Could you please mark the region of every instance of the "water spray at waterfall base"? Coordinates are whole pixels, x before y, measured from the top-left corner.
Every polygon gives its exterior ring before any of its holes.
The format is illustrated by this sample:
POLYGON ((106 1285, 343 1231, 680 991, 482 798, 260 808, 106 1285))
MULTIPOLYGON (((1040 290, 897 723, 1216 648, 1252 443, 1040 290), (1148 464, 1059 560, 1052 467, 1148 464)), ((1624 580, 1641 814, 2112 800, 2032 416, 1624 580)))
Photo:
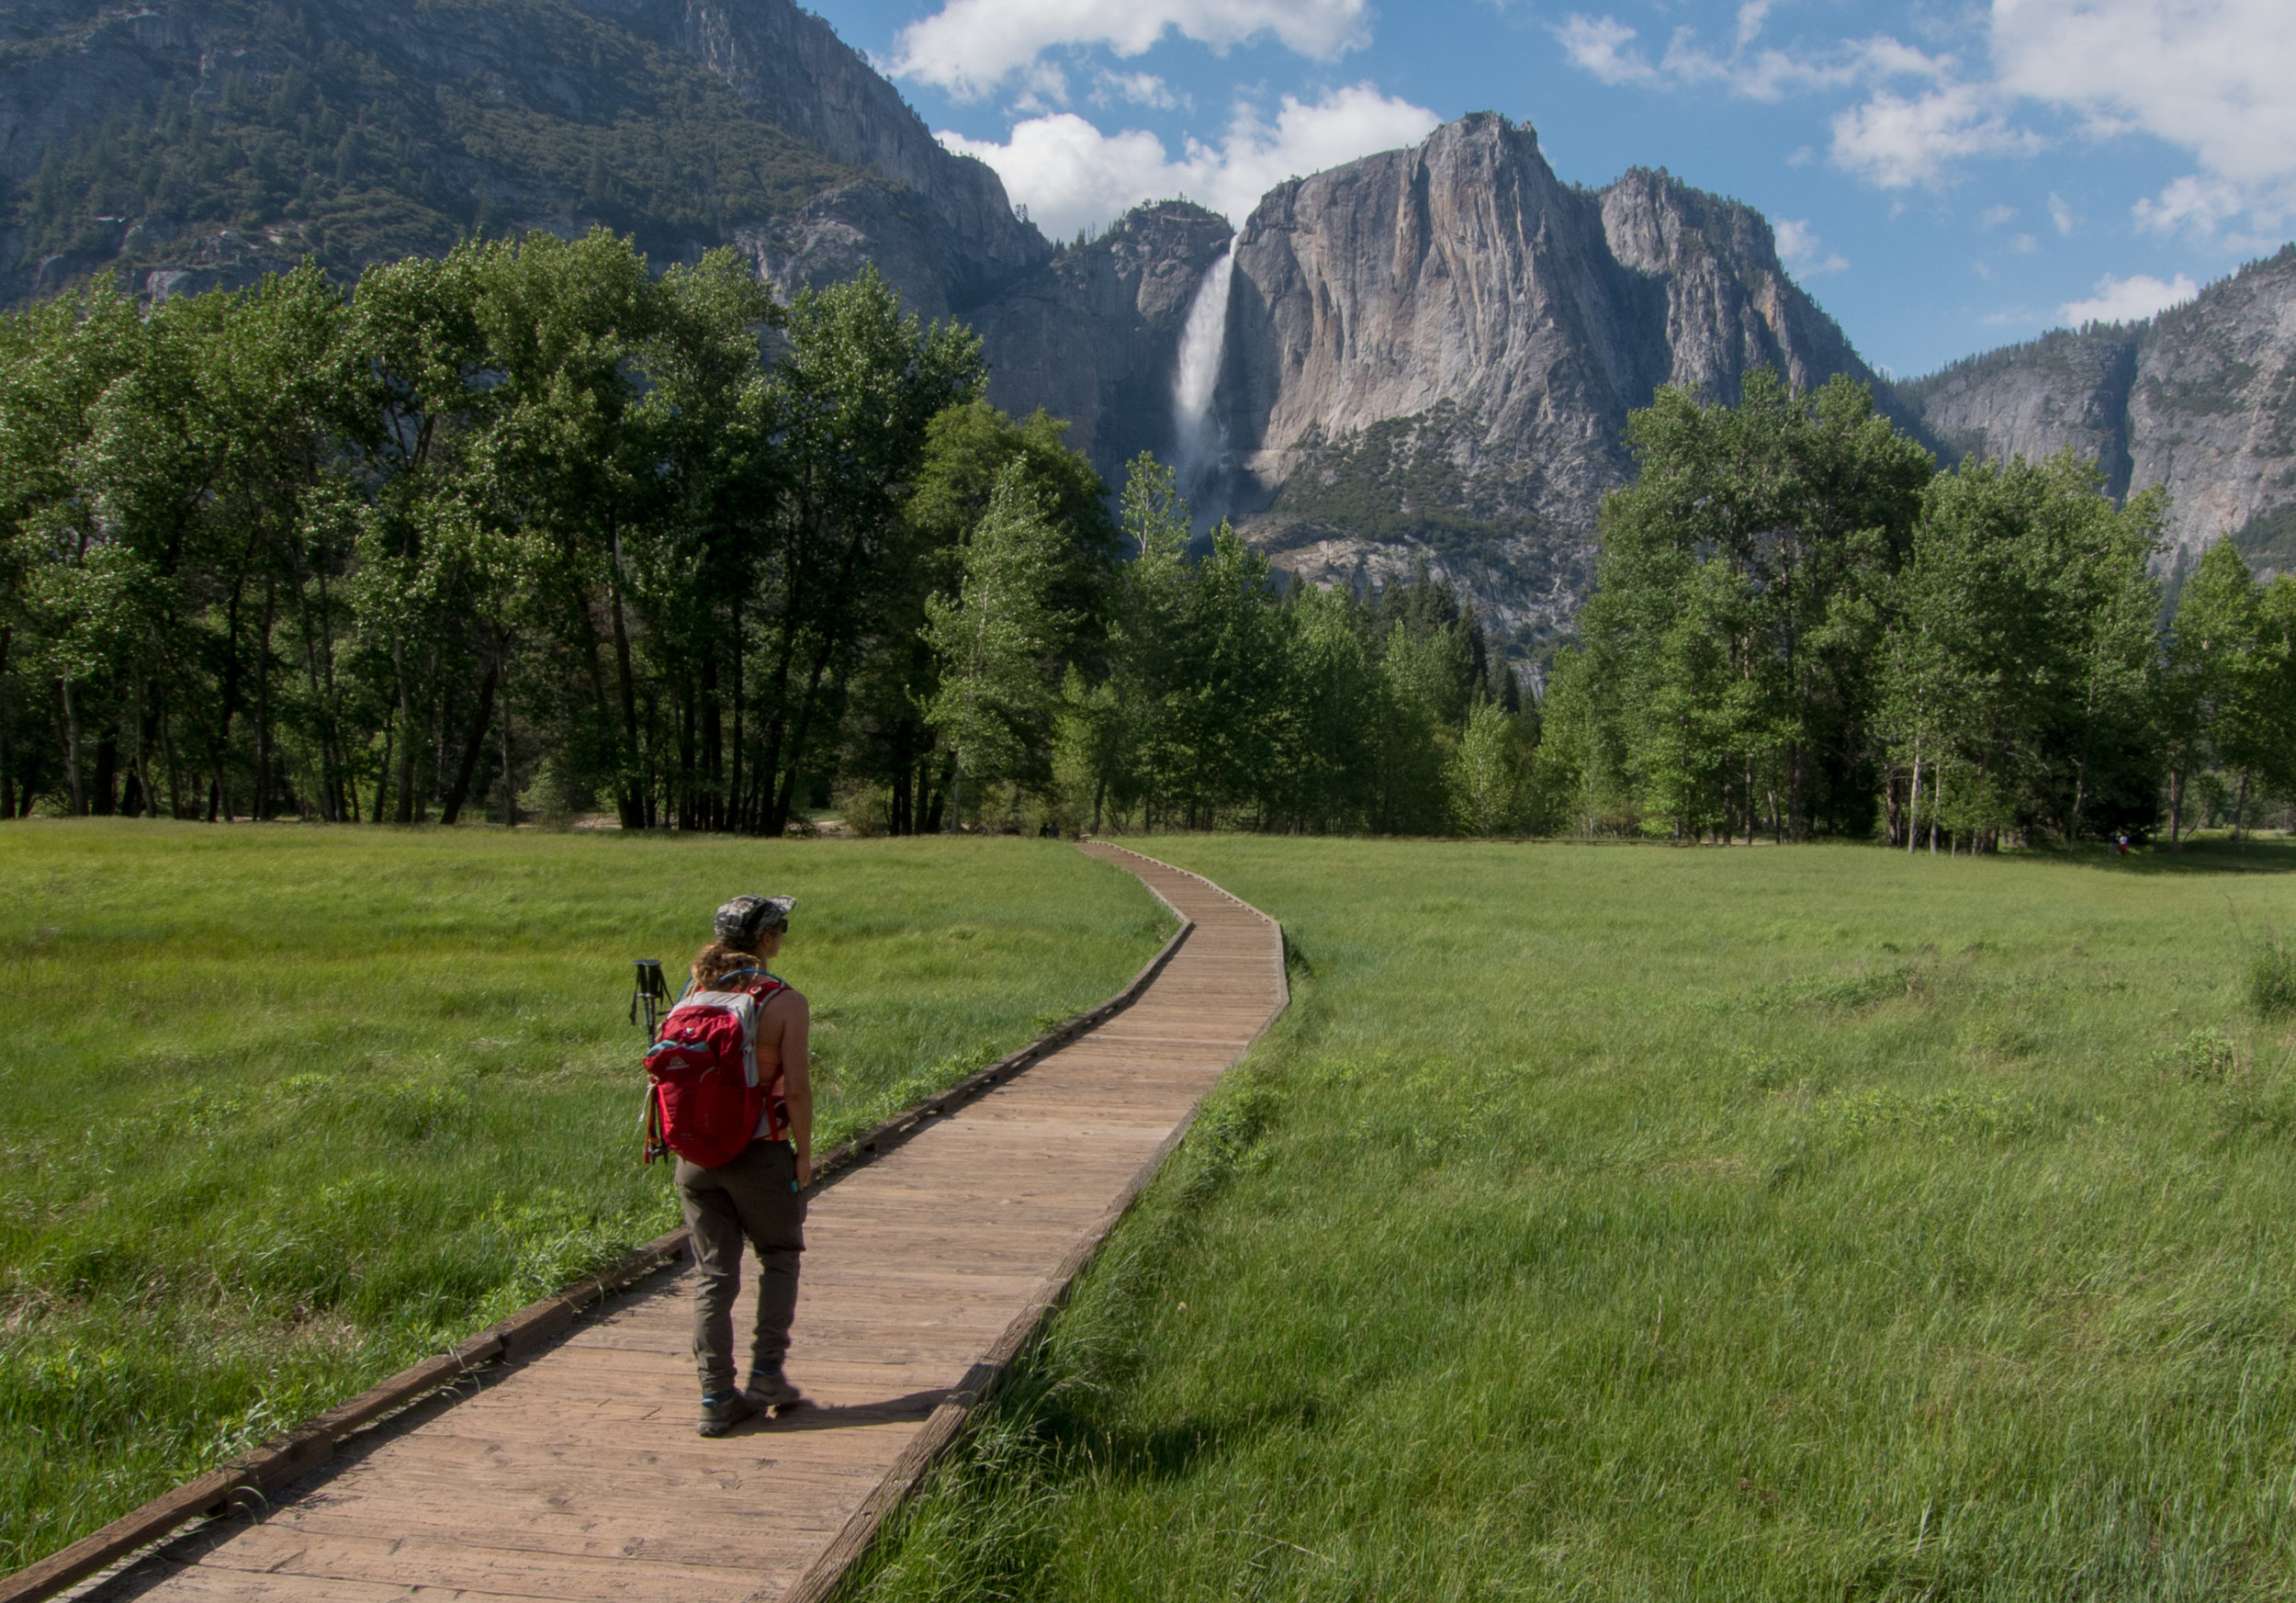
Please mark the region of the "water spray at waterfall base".
POLYGON ((1213 403, 1223 356, 1233 264, 1232 245, 1208 268, 1193 297, 1182 332, 1173 392, 1176 477, 1199 527, 1207 526, 1226 509, 1213 502, 1224 500, 1224 434, 1214 416, 1213 403))

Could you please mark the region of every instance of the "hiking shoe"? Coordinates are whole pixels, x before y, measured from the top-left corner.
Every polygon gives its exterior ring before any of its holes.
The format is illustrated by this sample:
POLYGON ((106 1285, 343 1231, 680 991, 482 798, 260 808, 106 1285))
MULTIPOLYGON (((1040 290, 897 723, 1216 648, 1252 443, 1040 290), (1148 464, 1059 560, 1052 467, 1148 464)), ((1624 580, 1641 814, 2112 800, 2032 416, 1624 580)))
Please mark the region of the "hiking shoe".
POLYGON ((697 1429, 699 1435, 705 1438, 722 1437, 741 1422, 755 1416, 759 1407, 742 1393, 729 1391, 704 1396, 697 1429))
POLYGON ((762 1412, 782 1411, 798 1406, 805 1401, 802 1393, 778 1370, 753 1373, 742 1395, 753 1409, 762 1412))

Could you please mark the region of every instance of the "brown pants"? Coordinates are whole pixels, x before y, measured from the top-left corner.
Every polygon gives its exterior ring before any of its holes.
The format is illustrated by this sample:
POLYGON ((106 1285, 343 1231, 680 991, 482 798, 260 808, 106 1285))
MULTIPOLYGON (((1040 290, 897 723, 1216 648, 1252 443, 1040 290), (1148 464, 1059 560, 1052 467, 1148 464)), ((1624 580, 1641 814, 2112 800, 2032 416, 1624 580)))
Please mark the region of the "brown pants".
POLYGON ((796 1304, 805 1204, 794 1188, 795 1157, 790 1143, 756 1140, 729 1164, 704 1168, 680 1158, 674 1174, 699 1275, 694 1308, 693 1353, 705 1395, 735 1389, 733 1312, 739 1291, 744 1239, 755 1248, 760 1266, 750 1360, 751 1376, 782 1369, 796 1304))

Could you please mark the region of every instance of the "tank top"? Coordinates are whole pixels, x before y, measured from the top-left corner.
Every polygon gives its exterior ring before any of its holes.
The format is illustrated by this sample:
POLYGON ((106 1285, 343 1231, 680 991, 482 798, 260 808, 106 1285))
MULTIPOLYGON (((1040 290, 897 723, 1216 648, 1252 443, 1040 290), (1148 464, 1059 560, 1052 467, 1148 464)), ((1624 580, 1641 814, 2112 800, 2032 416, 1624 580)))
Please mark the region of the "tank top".
POLYGON ((767 975, 745 987, 759 1000, 760 1022, 754 1049, 759 1086, 763 1094, 763 1104, 753 1139, 787 1140, 791 1123, 786 1097, 786 1078, 781 1060, 778 1036, 768 1041, 762 1018, 765 1004, 788 987, 775 976, 767 975))

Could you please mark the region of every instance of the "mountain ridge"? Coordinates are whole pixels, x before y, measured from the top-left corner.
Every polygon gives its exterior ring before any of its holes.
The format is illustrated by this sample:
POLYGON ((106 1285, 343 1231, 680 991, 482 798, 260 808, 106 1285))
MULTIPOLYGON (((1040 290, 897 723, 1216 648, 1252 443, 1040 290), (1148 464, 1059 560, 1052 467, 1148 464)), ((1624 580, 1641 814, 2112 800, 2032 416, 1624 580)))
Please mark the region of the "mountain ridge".
POLYGON ((24 0, 0 24, 0 299, 18 300, 105 271, 143 296, 248 283, 310 253, 345 279, 368 262, 440 250, 471 232, 613 226, 664 263, 733 243, 785 288, 850 272, 856 235, 867 236, 911 304, 934 316, 1051 257, 1053 248, 1012 209, 992 168, 941 148, 914 110, 819 18, 781 0, 734 6, 710 0, 434 0, 409 8, 359 0, 154 0, 136 10, 82 0, 24 0))
POLYGON ((1593 188, 1557 178, 1530 128, 1484 111, 1446 124, 1420 142, 1276 186, 1238 227, 1185 201, 1138 207, 1095 241, 1062 247, 1021 217, 988 165, 944 149, 892 84, 791 0, 17 0, 0 23, 0 304, 104 275, 146 298, 251 282, 310 253, 345 280, 367 261, 442 250, 470 233, 612 226, 663 264, 730 243, 782 295, 876 266, 923 317, 962 316, 983 337, 998 406, 1058 414, 1111 484, 1142 449, 1185 461, 1203 511, 1227 514, 1283 568, 1321 583, 1379 583, 1424 563, 1473 599, 1514 653, 1535 656, 1562 633, 1589 588, 1600 499, 1631 474, 1625 419, 1668 382, 1727 402, 1752 367, 1768 365, 1805 389, 1846 372, 1941 455, 2048 455, 2068 443, 2100 464, 2114 494, 2158 478, 2170 486, 2175 562, 2226 534, 2269 568, 2296 567, 2296 251, 2256 264, 2146 323, 2058 332, 1893 387, 1785 269, 1760 211, 1645 167, 1593 188), (1176 389, 1183 329, 1221 254, 1232 260, 1212 369, 1187 419, 1176 389))
POLYGON ((1966 455, 2041 459, 2069 446, 2099 466, 2116 498, 2157 481, 2168 490, 2167 559, 2172 570, 2189 567, 2208 545, 2228 536, 2268 572, 2296 570, 2296 244, 2205 286, 2192 300, 2137 322, 2051 331, 2032 341, 1977 354, 1896 388, 1941 441, 1966 455))

